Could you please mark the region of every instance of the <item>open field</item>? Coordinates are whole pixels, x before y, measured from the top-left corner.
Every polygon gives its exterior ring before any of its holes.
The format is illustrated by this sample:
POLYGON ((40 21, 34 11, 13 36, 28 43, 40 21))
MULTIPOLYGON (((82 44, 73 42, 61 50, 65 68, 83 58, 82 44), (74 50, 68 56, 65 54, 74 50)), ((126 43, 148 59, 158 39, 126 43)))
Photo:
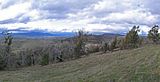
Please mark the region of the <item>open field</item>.
POLYGON ((149 45, 144 47, 131 50, 127 50, 117 51, 112 53, 100 54, 101 53, 94 54, 90 54, 90 56, 67 62, 60 63, 44 66, 36 66, 24 68, 14 71, 0 71, 0 82, 159 82, 160 80, 160 46, 154 45, 149 45))

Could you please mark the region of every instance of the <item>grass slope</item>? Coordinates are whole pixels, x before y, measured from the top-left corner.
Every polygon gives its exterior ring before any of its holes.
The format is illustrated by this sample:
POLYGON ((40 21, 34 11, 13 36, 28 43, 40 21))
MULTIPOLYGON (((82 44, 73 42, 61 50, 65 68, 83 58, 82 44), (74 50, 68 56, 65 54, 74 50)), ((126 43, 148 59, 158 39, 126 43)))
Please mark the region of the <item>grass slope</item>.
POLYGON ((111 53, 101 54, 102 55, 91 54, 91 56, 90 56, 76 60, 45 66, 37 66, 24 68, 16 71, 1 71, 0 74, 0 82, 160 82, 160 46, 154 45, 156 46, 151 45, 149 46, 145 46, 145 47, 132 50, 124 50, 111 53))

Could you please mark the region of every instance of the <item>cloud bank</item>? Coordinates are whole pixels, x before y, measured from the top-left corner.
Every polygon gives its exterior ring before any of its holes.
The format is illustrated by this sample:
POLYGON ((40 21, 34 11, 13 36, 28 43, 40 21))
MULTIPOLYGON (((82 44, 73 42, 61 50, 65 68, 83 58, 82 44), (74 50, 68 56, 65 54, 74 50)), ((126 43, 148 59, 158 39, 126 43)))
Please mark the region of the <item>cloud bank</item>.
POLYGON ((43 30, 49 32, 70 32, 74 31, 78 29, 85 29, 86 31, 93 32, 99 32, 120 33, 126 33, 129 29, 133 27, 133 25, 140 25, 142 32, 142 33, 146 32, 155 24, 159 24, 160 12, 159 13, 160 9, 159 10, 160 4, 160 0, 0 0, 0 29, 13 29, 34 30, 43 30))

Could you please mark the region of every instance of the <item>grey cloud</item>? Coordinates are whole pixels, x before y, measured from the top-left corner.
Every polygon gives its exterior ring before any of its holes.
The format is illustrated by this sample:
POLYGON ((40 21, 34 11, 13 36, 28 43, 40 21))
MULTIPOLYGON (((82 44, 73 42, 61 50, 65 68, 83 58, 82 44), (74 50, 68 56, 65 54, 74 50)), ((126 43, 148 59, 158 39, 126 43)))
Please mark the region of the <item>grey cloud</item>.
POLYGON ((28 16, 24 16, 26 17, 23 17, 19 20, 17 21, 20 23, 26 23, 31 21, 30 17, 28 16))
POLYGON ((16 3, 16 0, 5 0, 5 1, 1 3, 1 9, 7 8, 8 7, 16 3))
POLYGON ((0 8, 3 9, 7 8, 17 3, 21 3, 27 1, 25 0, 5 0, 1 3, 0 8))
POLYGON ((160 8, 160 0, 141 0, 144 2, 141 2, 144 6, 146 8, 154 14, 160 14, 160 11, 159 13, 160 9, 159 6, 160 8))
POLYGON ((75 13, 79 12, 79 11, 84 9, 84 8, 88 7, 92 4, 97 2, 99 0, 80 0, 82 1, 76 0, 55 0, 41 1, 33 0, 32 3, 32 8, 35 9, 39 10, 39 11, 43 16, 44 14, 44 18, 51 18, 49 17, 57 19, 61 18, 59 19, 61 19, 65 18, 64 19, 67 17, 66 14, 71 13, 75 13), (47 12, 47 14, 44 13, 47 12), (54 16, 51 16, 52 15, 54 16))
POLYGON ((19 23, 19 20, 18 19, 22 16, 24 15, 22 14, 21 14, 13 18, 11 18, 6 20, 0 21, 0 24, 10 24, 19 23))
POLYGON ((10 19, 1 21, 0 20, 0 24, 7 24, 12 23, 16 23, 18 21, 15 19, 10 19))
MULTIPOLYGON (((117 30, 110 28, 106 28, 102 29, 92 29, 95 30, 98 32, 109 31, 111 33, 124 34, 129 30, 127 29, 117 29, 117 30)), ((127 28, 127 27, 126 26, 126 28, 127 28)))

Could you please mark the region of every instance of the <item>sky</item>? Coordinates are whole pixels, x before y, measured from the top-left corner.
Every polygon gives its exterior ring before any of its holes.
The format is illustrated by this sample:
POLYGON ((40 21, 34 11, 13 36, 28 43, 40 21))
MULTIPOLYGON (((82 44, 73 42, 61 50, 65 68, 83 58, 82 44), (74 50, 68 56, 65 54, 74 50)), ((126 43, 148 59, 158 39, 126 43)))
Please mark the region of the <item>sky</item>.
POLYGON ((0 30, 6 29, 11 30, 15 30, 16 32, 20 32, 23 30, 27 30, 29 31, 34 30, 38 30, 46 32, 72 32, 77 30, 82 29, 89 32, 98 32, 119 33, 126 33, 135 25, 139 25, 141 30, 141 33, 147 33, 150 28, 154 25, 156 24, 160 24, 160 0, 0 0, 0 30))

